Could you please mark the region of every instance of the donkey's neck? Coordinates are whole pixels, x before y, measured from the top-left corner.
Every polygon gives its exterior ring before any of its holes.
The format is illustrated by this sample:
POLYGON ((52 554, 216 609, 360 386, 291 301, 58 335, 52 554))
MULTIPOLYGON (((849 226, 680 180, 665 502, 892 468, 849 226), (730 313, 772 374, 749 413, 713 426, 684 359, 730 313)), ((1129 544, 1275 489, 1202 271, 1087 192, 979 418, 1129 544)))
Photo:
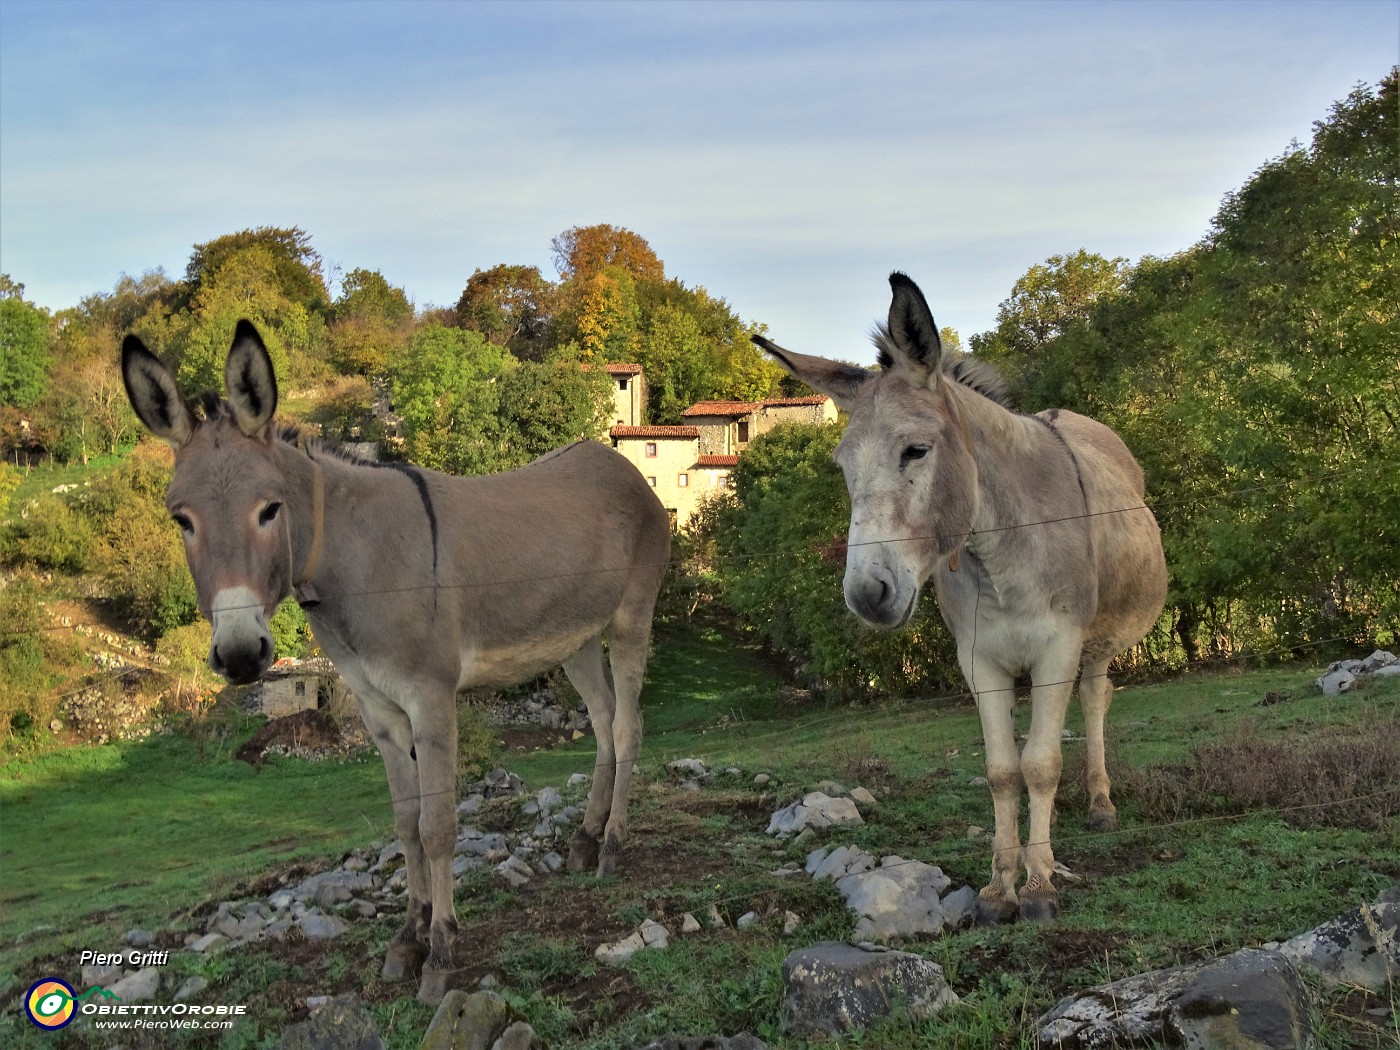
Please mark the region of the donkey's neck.
POLYGON ((994 557, 1004 546, 1015 541, 1021 527, 1057 513, 1057 509, 1039 496, 1046 486, 1032 483, 1054 467, 1046 459, 1059 454, 1058 443, 1047 449, 1045 425, 1032 417, 1016 413, 964 386, 953 385, 949 393, 961 411, 969 434, 972 454, 977 466, 977 505, 972 521, 974 533, 967 546, 980 558, 994 557))
POLYGON ((289 515, 292 555, 292 579, 295 584, 309 583, 314 577, 320 557, 320 547, 324 537, 324 495, 327 481, 324 476, 329 457, 316 458, 314 450, 301 448, 278 438, 274 445, 274 458, 286 482, 286 508, 289 515), (319 502, 316 494, 319 486, 322 494, 319 502))

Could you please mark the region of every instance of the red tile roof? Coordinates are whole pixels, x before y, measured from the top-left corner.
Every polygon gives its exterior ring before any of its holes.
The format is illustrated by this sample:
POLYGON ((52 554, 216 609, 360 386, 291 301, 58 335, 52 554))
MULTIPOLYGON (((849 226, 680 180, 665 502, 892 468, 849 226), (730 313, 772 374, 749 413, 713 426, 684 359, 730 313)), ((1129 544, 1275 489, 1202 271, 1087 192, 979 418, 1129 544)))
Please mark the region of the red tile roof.
POLYGON ((610 435, 615 439, 633 439, 650 438, 673 439, 693 439, 699 437, 699 429, 693 426, 639 426, 615 425, 610 430, 610 435))
POLYGON ((712 454, 714 455, 702 455, 698 457, 697 465, 702 468, 732 467, 737 465, 739 458, 738 454, 724 455, 712 454))
POLYGON ((786 398, 766 399, 761 403, 765 407, 787 407, 809 405, 821 405, 830 399, 824 395, 809 396, 786 398))
MULTIPOLYGON (((630 363, 604 363, 601 368, 610 375, 641 375, 644 370, 640 364, 630 363)), ((588 362, 582 362, 579 366, 582 370, 587 371, 594 367, 588 362)))
POLYGON ((683 411, 684 417, 697 416, 736 416, 747 415, 757 410, 760 402, 720 401, 700 401, 683 411))

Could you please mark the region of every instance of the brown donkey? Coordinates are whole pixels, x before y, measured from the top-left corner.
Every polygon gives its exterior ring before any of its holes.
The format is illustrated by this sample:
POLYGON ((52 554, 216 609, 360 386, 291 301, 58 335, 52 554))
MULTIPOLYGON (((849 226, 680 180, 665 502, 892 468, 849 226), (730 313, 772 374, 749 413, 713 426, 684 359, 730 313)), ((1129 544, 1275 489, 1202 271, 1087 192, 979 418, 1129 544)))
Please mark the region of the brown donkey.
POLYGON ((132 335, 123 343, 123 374, 130 401, 145 425, 177 450, 166 504, 182 531, 201 611, 214 626, 209 664, 233 683, 258 679, 273 659, 268 619, 282 600, 295 591, 320 643, 356 694, 366 727, 383 757, 407 864, 409 917, 389 947, 382 974, 398 980, 423 963, 419 999, 433 1003, 442 998, 451 969, 455 917, 451 866, 456 836, 456 693, 464 688, 512 685, 561 664, 587 704, 597 739, 598 759, 582 826, 570 843, 569 869, 612 873, 627 832, 626 814, 631 775, 643 735, 639 701, 654 606, 671 545, 667 513, 639 473, 611 448, 588 440, 556 451, 520 469, 495 476, 459 478, 406 466, 365 464, 272 427, 278 392, 270 359, 253 325, 240 321, 225 367, 228 401, 205 395, 202 418, 192 410, 167 368, 132 335))
POLYGON ((932 577, 940 610, 957 644, 960 666, 978 703, 996 820, 992 880, 979 894, 980 921, 1051 918, 1058 914, 1049 826, 1061 769, 1061 730, 1076 676, 1086 723, 1091 828, 1112 829, 1116 821, 1104 759, 1103 724, 1113 689, 1107 673, 1110 660, 1142 639, 1161 614, 1168 582, 1156 520, 1144 504, 1143 471, 1111 429, 1073 412, 1053 410, 1026 417, 1009 410, 999 376, 983 362, 943 350, 935 322, 921 291, 906 275, 895 273, 888 325, 877 330, 880 373, 787 351, 758 336, 754 340, 791 374, 834 399, 850 420, 834 456, 845 475, 852 504, 844 592, 849 609, 875 628, 894 629, 911 620, 923 584, 932 577), (1015 678, 1031 677, 1031 725, 1025 749, 1017 753, 1012 714, 1015 678), (1019 805, 1023 781, 1029 794, 1029 835, 1021 846, 1019 805), (1023 860, 1028 876, 1018 895, 1015 883, 1023 860))

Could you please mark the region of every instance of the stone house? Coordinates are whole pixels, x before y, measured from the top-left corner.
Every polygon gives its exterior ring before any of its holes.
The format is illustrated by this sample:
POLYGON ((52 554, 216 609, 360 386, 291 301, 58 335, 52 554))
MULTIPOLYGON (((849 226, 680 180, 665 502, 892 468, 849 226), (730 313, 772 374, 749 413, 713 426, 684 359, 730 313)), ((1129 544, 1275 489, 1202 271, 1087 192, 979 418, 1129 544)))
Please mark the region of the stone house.
MULTIPOLYGON (((686 426, 646 426, 619 422, 609 430, 613 445, 643 474, 670 514, 674 528, 684 527, 704 497, 728 488, 732 471, 748 442, 782 422, 830 423, 836 419, 838 410, 830 399, 821 395, 753 401, 713 401, 697 403, 683 413, 686 426)), ((619 406, 618 419, 628 418, 622 414, 622 397, 635 391, 637 409, 644 403, 644 379, 637 365, 609 365, 610 376, 614 369, 638 369, 616 375, 627 378, 630 390, 619 385, 614 394, 619 406)))
POLYGON ((326 709, 337 718, 356 714, 354 698, 330 662, 325 659, 282 659, 273 665, 255 689, 246 698, 245 702, 249 709, 270 718, 285 717, 305 710, 326 709))

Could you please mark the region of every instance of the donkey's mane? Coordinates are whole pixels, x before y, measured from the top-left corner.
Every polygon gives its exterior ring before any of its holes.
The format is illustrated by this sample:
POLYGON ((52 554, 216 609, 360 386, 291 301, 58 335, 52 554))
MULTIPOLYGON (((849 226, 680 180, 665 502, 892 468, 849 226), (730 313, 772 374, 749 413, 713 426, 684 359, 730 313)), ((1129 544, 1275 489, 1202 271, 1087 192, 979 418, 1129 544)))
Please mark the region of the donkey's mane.
MULTIPOLYGON (((940 361, 941 372, 952 380, 978 393, 1004 408, 1015 411, 1015 407, 1005 380, 996 368, 986 362, 959 351, 944 349, 940 361)), ((877 325, 872 333, 872 340, 877 349, 877 360, 882 369, 890 369, 894 363, 894 341, 887 324, 882 322, 877 325)))
MULTIPOLYGON (((295 423, 281 422, 275 428, 274 437, 299 449, 312 449, 318 454, 324 454, 354 465, 367 466, 403 466, 369 459, 340 443, 320 436, 308 433, 295 423)), ((203 391, 198 398, 206 423, 214 423, 224 419, 233 420, 233 411, 228 402, 211 391, 203 391)))

